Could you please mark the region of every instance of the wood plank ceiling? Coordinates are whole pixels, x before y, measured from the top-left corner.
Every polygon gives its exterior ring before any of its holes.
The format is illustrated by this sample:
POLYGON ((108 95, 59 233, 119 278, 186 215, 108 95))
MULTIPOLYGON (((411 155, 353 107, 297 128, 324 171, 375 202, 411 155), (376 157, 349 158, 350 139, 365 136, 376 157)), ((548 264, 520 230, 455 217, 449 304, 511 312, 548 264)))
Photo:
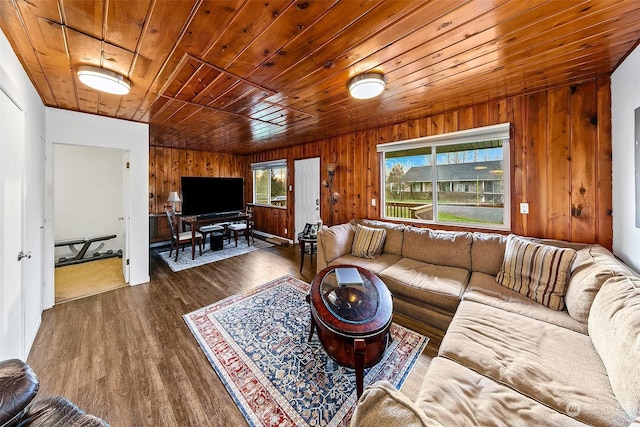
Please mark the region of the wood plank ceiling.
POLYGON ((0 0, 0 26, 19 57, 45 105, 124 119, 150 123, 150 145, 247 154, 290 146, 525 93, 531 93, 609 74, 640 40, 640 0, 573 1, 493 0, 372 1, 238 0, 0 0), (125 97, 100 93, 81 84, 75 73, 80 65, 97 65, 129 77, 132 91, 125 97), (387 84, 384 94, 372 100, 358 101, 348 96, 348 78, 370 71, 385 73, 387 84))

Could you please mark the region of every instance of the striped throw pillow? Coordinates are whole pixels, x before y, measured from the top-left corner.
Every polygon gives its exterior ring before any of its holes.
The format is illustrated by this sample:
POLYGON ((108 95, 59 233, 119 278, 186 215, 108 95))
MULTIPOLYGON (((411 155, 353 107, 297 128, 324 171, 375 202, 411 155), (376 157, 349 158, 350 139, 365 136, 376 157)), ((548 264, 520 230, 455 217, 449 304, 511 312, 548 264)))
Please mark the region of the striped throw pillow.
POLYGON ((570 268, 576 256, 576 250, 569 248, 561 248, 532 242, 518 236, 510 235, 507 241, 503 265, 496 278, 498 284, 518 292, 554 310, 562 310, 564 306, 564 298, 570 273, 570 268))
POLYGON ((386 230, 381 228, 373 228, 364 226, 357 224, 355 234, 352 246, 352 255, 364 258, 373 258, 382 253, 383 248, 386 236, 386 230))

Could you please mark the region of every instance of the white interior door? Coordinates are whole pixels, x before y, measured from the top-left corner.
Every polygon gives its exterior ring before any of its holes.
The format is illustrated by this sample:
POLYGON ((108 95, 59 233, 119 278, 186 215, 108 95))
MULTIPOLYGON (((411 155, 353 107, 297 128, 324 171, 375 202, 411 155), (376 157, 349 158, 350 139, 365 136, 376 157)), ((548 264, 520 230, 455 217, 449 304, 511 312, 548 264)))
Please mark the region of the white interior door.
POLYGON ((295 185, 295 225, 294 242, 297 242, 297 234, 303 230, 306 223, 316 223, 320 218, 320 159, 317 157, 299 160, 294 161, 295 185))
POLYGON ((24 116, 22 110, 0 89, 0 236, 0 270, 1 274, 0 289, 0 360, 11 358, 26 359, 25 344, 23 285, 23 265, 29 259, 18 256, 22 253, 23 243, 23 162, 24 116))

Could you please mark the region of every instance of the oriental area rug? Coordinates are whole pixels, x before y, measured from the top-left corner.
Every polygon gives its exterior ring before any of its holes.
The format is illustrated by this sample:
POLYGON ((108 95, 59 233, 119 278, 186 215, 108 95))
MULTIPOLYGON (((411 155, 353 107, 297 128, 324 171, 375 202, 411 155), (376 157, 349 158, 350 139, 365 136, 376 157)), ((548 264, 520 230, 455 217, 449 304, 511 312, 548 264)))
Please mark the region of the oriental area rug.
POLYGON ((175 251, 169 256, 170 251, 165 251, 158 254, 169 267, 172 271, 176 272, 233 257, 257 250, 273 246, 272 244, 255 238, 255 244, 252 240, 252 245, 248 245, 244 238, 238 240, 237 248, 233 239, 229 242, 225 242, 222 249, 214 251, 210 249, 208 243, 204 248, 202 255, 199 255, 199 250, 196 246, 196 254, 193 260, 191 254, 191 245, 185 245, 184 250, 181 249, 176 263, 175 259, 175 251))
MULTIPOLYGON (((315 333, 311 342, 307 342, 310 319, 309 307, 305 299, 310 288, 309 284, 287 275, 248 291, 228 298, 185 315, 184 319, 205 354, 248 422, 252 426, 347 426, 357 401, 354 370, 339 366, 326 354, 315 333)), ((392 340, 380 363, 365 371, 364 386, 379 380, 388 380, 397 388, 401 387, 428 341, 426 337, 396 324, 391 325, 392 340)))

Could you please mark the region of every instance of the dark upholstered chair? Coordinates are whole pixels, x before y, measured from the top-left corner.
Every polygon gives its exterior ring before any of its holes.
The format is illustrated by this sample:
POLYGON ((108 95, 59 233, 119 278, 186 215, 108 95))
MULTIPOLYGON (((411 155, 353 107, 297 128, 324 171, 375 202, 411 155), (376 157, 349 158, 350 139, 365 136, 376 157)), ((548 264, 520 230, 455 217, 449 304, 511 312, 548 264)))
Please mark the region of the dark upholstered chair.
POLYGON ((11 359, 0 362, 0 427, 9 427, 35 426, 42 427, 110 427, 106 422, 95 416, 87 414, 66 398, 60 396, 47 398, 33 402, 39 388, 39 382, 34 372, 26 363, 18 359, 11 359))

